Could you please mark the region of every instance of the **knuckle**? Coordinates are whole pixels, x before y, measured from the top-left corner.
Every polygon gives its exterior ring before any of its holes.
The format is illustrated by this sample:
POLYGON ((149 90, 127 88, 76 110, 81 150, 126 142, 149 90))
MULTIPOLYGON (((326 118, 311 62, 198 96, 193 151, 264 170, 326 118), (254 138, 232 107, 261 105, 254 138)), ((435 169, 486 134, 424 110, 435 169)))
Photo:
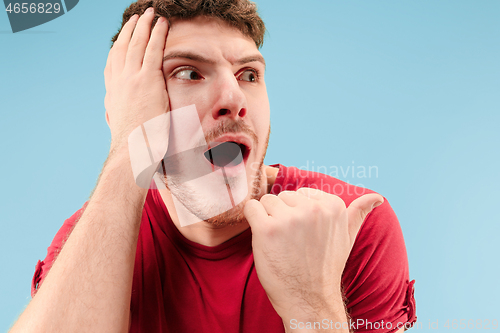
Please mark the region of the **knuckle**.
POLYGON ((130 46, 135 47, 141 46, 146 42, 144 37, 138 32, 139 33, 134 33, 130 41, 130 46))
POLYGON ((276 238, 279 234, 279 227, 274 223, 271 223, 267 224, 263 231, 264 234, 266 238, 271 239, 276 238))
POLYGON ((296 230, 300 230, 302 225, 307 225, 309 224, 309 220, 312 216, 309 214, 304 214, 298 213, 300 214, 296 214, 287 216, 288 225, 293 229, 296 230))
POLYGON ((316 201, 312 201, 309 206, 309 214, 311 214, 311 216, 316 217, 316 218, 324 215, 325 213, 325 209, 323 205, 316 201))
POLYGON ((287 190, 280 192, 278 195, 278 197, 289 196, 297 195, 297 192, 288 190, 287 190))
POLYGON ((268 203, 272 201, 272 199, 273 195, 271 194, 265 194, 261 197, 260 201, 264 203, 268 203))
POLYGON ((296 192, 301 193, 308 193, 309 189, 308 187, 303 187, 299 188, 296 192))
POLYGON ((139 40, 135 34, 130 41, 129 46, 129 50, 135 48, 140 44, 139 41, 139 40))
POLYGON ((331 195, 331 199, 333 203, 334 207, 336 207, 338 209, 346 209, 346 205, 343 199, 338 196, 335 195, 331 195))
POLYGON ((123 41, 119 41, 115 42, 110 51, 110 56, 113 56, 118 53, 123 52, 124 52, 126 45, 123 41))

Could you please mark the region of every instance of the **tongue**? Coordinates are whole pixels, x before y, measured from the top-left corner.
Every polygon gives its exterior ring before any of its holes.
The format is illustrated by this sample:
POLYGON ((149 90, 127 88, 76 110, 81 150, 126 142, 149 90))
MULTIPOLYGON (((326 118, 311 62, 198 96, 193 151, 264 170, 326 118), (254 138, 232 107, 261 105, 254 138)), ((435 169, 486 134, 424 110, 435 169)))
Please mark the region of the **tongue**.
POLYGON ((239 164, 243 161, 242 152, 240 147, 237 143, 233 142, 225 142, 209 150, 204 153, 205 157, 214 165, 218 167, 228 167, 235 166, 239 164))

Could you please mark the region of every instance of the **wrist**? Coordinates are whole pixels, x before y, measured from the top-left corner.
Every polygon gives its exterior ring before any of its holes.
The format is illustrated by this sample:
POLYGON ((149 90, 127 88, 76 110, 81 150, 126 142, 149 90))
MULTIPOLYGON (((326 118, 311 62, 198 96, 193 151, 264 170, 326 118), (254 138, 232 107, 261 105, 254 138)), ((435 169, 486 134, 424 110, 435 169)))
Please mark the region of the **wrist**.
POLYGON ((133 173, 127 146, 122 145, 111 148, 97 181, 97 185, 93 191, 91 197, 98 196, 101 200, 103 196, 122 197, 137 196, 145 198, 148 189, 139 187, 136 183, 133 173))
POLYGON ((329 298, 328 302, 324 301, 316 304, 321 304, 314 308, 309 306, 305 307, 291 307, 290 309, 282 318, 286 333, 341 332, 349 332, 349 323, 342 294, 340 293, 329 298))
POLYGON ((121 140, 119 141, 111 139, 110 147, 108 155, 108 160, 113 159, 127 158, 127 159, 131 158, 129 156, 128 142, 125 140, 121 140))

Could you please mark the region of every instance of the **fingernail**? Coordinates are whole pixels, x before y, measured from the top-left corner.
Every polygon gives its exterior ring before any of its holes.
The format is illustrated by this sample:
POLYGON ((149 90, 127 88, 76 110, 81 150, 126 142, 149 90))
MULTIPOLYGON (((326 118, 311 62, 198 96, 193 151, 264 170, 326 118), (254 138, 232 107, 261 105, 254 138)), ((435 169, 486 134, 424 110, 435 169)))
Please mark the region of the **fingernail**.
POLYGON ((378 201, 373 204, 372 209, 373 209, 381 205, 383 203, 380 201, 378 201))
POLYGON ((145 13, 148 14, 150 14, 154 12, 154 11, 153 7, 149 7, 146 11, 145 13))

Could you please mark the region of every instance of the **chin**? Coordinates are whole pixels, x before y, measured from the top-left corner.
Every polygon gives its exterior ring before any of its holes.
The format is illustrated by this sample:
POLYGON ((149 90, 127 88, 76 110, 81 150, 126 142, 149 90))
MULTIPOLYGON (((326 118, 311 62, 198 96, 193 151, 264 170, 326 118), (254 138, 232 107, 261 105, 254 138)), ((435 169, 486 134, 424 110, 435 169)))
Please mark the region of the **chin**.
POLYGON ((212 227, 217 228, 221 228, 229 226, 236 226, 247 222, 247 221, 243 213, 243 209, 245 205, 250 199, 249 197, 242 202, 230 210, 211 218, 204 221, 212 227))
POLYGON ((235 226, 239 225, 243 223, 248 223, 243 213, 244 206, 249 200, 254 199, 259 200, 263 195, 261 187, 262 179, 262 169, 263 161, 258 170, 254 176, 254 179, 249 179, 249 196, 233 208, 227 211, 214 217, 205 220, 205 222, 209 224, 215 228, 222 228, 228 226, 235 226))

